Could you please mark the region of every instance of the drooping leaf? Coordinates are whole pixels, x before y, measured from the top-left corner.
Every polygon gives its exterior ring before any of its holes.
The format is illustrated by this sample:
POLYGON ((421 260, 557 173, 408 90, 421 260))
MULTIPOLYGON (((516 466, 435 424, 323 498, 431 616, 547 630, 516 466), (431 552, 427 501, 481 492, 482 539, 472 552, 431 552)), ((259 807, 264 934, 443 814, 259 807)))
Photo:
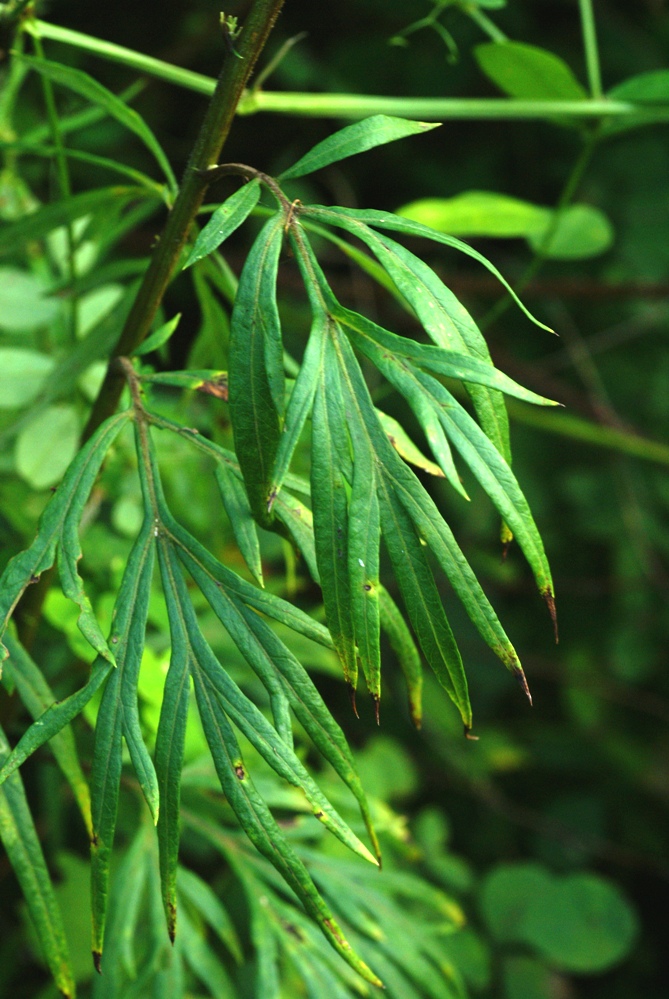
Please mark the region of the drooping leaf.
POLYGON ((258 179, 253 179, 241 187, 215 210, 207 224, 198 235, 195 243, 185 264, 184 269, 216 250, 248 217, 260 198, 260 183, 258 179))
POLYGON ((352 698, 356 689, 358 668, 355 647, 348 560, 348 489, 352 480, 352 465, 345 410, 342 405, 342 396, 336 356, 328 338, 314 402, 312 418, 312 438, 311 487, 316 555, 328 626, 343 667, 345 680, 352 698))
POLYGON ((377 407, 376 411, 380 422, 397 453, 406 461, 436 477, 443 477, 444 473, 440 467, 424 455, 410 438, 406 431, 398 421, 377 407))
POLYGON ((480 67, 487 77, 510 97, 527 100, 586 100, 587 93, 566 63, 552 52, 539 47, 519 42, 506 41, 480 44, 473 50, 480 67))
POLYGON ((236 450, 254 516, 262 523, 267 521, 272 475, 283 424, 284 390, 283 355, 279 318, 276 303, 276 278, 283 233, 283 219, 278 215, 268 221, 253 245, 243 269, 232 315, 230 339, 229 394, 230 411, 236 450))
POLYGON ((18 248, 26 245, 29 241, 43 238, 55 229, 95 212, 115 212, 127 207, 134 201, 157 202, 157 195, 142 186, 117 186, 100 188, 63 198, 43 207, 36 211, 2 227, 0 231, 0 255, 7 253, 15 254, 18 248))
POLYGON ((384 115, 375 115, 347 126, 320 142, 296 163, 280 175, 280 180, 288 180, 306 175, 333 163, 389 142, 438 127, 439 123, 426 123, 384 115))
POLYGON ((252 515, 244 485, 227 464, 220 463, 216 466, 215 474, 222 500, 232 528, 239 549, 250 571, 260 585, 264 587, 259 539, 256 526, 252 515))
POLYGON ((352 949, 314 885, 305 867, 281 833, 269 810, 257 793, 249 776, 233 731, 211 688, 205 682, 197 670, 194 675, 196 695, 200 714, 221 786, 242 827, 253 844, 278 870, 300 899, 311 917, 315 920, 331 944, 352 967, 366 980, 376 985, 382 985, 378 978, 352 949))
POLYGON ((458 708, 466 731, 472 727, 472 713, 462 660, 449 624, 424 551, 414 527, 388 480, 382 476, 379 497, 384 539, 402 595, 403 601, 424 654, 439 681, 458 708))
POLYGON ((373 227, 395 231, 408 235, 430 239, 456 249, 480 263, 497 278, 519 307, 534 324, 550 332, 554 332, 538 320, 523 304, 516 293, 494 265, 481 254, 459 239, 446 235, 419 223, 384 211, 351 209, 334 207, 330 208, 314 205, 305 206, 300 210, 305 219, 314 219, 328 224, 342 227, 355 233, 354 225, 359 221, 373 227))
MULTIPOLYGON (((7 565, 0 579, 0 638, 4 632, 8 619, 26 587, 39 578, 40 574, 53 564, 61 532, 68 516, 76 517, 80 515, 108 449, 130 417, 130 413, 124 412, 110 417, 84 446, 71 465, 55 495, 46 508, 40 520, 37 537, 28 549, 14 557, 7 565)), ((113 663, 113 654, 107 648, 106 656, 113 663)), ((6 650, 0 645, 0 655, 6 658, 6 650)))
MULTIPOLYGON (((57 986, 63 996, 75 997, 75 984, 61 915, 20 776, 14 773, 0 789, 0 838, 22 890, 30 916, 33 922, 48 965, 57 986)), ((11 750, 3 730, 0 728, 0 764, 6 765, 11 750)))
POLYGON ((152 154, 161 168, 169 184, 173 195, 178 189, 178 185, 168 159, 162 149, 155 136, 143 118, 130 106, 86 73, 71 66, 35 57, 20 55, 21 60, 46 78, 69 89, 102 108, 109 115, 130 131, 137 135, 152 154))
POLYGON ((158 789, 153 764, 133 737, 135 733, 136 681, 144 647, 144 639, 154 560, 155 527, 152 517, 147 517, 129 556, 115 606, 110 642, 115 652, 117 668, 110 672, 98 711, 91 777, 91 796, 94 836, 91 849, 92 865, 91 881, 93 924, 92 948, 96 965, 100 965, 107 909, 109 867, 115 831, 122 763, 122 735, 126 735, 133 765, 155 819, 158 814, 158 789))
MULTIPOLYGON (((56 703, 56 698, 39 668, 11 631, 6 635, 6 643, 10 657, 5 661, 3 679, 13 683, 19 696, 34 720, 42 716, 47 709, 56 703)), ((66 724, 60 731, 53 735, 50 741, 50 747, 63 774, 66 778, 81 812, 89 837, 92 836, 92 825, 89 788, 79 762, 73 732, 66 724)))
POLYGON ((177 886, 179 895, 187 900, 190 905, 198 912, 226 947, 238 964, 242 964, 243 958, 241 946, 238 935, 228 911, 208 883, 191 870, 183 866, 179 866, 177 873, 177 886))
POLYGON ((420 729, 422 722, 422 693, 423 681, 421 660, 412 636, 400 611, 385 587, 381 587, 379 601, 381 627, 388 637, 389 642, 397 657, 406 681, 410 714, 415 727, 420 729))

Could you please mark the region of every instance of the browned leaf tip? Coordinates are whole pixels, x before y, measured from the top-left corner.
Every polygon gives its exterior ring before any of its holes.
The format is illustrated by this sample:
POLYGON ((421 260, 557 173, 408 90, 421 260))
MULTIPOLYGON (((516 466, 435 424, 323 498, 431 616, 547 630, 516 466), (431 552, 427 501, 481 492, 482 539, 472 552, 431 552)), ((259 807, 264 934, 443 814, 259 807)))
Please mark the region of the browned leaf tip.
POLYGON ((551 590, 547 589, 542 594, 546 603, 552 620, 555 640, 555 644, 559 644, 559 639, 555 599, 551 590))
POLYGON ((176 930, 177 914, 176 905, 173 903, 168 903, 168 934, 171 944, 174 944, 176 935, 176 930))
POLYGON ((479 741, 479 737, 472 734, 471 728, 465 725, 464 728, 464 735, 467 740, 474 741, 479 741))
POLYGON ((355 717, 359 719, 359 715, 356 703, 356 692, 354 687, 349 683, 347 683, 347 687, 350 701, 353 712, 355 715, 355 717))
POLYGON ((376 723, 378 727, 380 724, 380 697, 373 694, 371 695, 372 699, 374 708, 376 723))
POLYGON ((534 704, 526 677, 522 668, 519 667, 513 671, 518 682, 528 699, 531 706, 534 704))
POLYGON ((101 951, 93 950, 92 955, 94 966, 97 973, 101 975, 102 974, 101 965, 102 954, 101 951))

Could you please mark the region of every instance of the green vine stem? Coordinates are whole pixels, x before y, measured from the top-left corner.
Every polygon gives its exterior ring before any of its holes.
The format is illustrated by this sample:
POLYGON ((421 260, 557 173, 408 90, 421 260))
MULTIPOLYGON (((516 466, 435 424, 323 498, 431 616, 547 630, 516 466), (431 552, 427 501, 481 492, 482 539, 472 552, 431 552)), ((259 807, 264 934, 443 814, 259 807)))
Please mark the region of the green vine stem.
MULTIPOLYGON (((215 90, 196 141, 179 191, 128 317, 115 352, 115 356, 130 356, 148 333, 165 291, 177 268, 183 247, 203 199, 208 182, 207 170, 217 162, 235 116, 236 110, 257 59, 263 48, 283 4, 283 0, 255 0, 235 45, 235 53, 228 52, 215 90)), ((123 372, 111 362, 84 432, 84 439, 88 439, 95 430, 117 407, 124 385, 123 372)))
POLYGON ((591 97, 595 99, 600 99, 603 93, 598 46, 592 0, 579 0, 579 4, 581 20, 581 26, 586 65, 591 97))

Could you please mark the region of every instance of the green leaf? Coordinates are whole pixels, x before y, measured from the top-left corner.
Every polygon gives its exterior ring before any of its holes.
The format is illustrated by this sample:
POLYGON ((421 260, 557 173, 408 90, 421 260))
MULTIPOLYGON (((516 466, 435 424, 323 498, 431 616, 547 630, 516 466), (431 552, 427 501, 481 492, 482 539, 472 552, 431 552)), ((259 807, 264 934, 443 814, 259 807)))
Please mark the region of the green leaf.
POLYGON ((604 137, 612 136, 640 126, 659 123, 666 123, 669 118, 669 70, 662 69, 643 73, 625 80, 611 89, 606 96, 613 100, 628 101, 641 105, 637 112, 617 118, 606 119, 602 124, 600 134, 604 137))
POLYGON ((91 795, 94 836, 91 849, 92 863, 91 883, 93 922, 93 952, 96 965, 100 965, 107 908, 109 869, 115 829, 122 764, 122 734, 125 736, 138 779, 155 820, 158 814, 158 792, 156 776, 138 730, 136 684, 144 646, 145 631, 154 562, 155 527, 152 517, 147 517, 129 556, 115 605, 110 642, 115 651, 117 666, 109 675, 98 712, 91 777, 91 795))
POLYGON ((61 199, 50 204, 9 224, 5 224, 0 230, 0 255, 4 253, 16 254, 17 250, 32 240, 42 239, 55 229, 95 212, 114 213, 125 208, 135 201, 149 202, 158 200, 156 193, 139 186, 124 186, 120 185, 96 189, 61 199))
MULTIPOLYGON (((191 661, 201 670, 208 684, 216 693, 225 713, 271 767, 282 777, 293 785, 302 789, 316 817, 351 850, 376 865, 374 858, 343 821, 319 789, 288 743, 267 720, 254 703, 247 698, 222 667, 203 638, 182 580, 174 574, 173 578, 179 602, 179 616, 184 621, 191 661)), ((231 607, 225 616, 231 621, 231 607)), ((236 629, 235 634, 239 638, 241 629, 236 629)))
POLYGON ((170 544, 161 538, 159 549, 160 569, 166 606, 168 612, 171 641, 170 665, 166 679, 156 742, 155 758, 161 806, 158 822, 159 855, 162 895, 169 937, 174 943, 177 917, 177 870, 180 835, 180 794, 190 690, 190 677, 193 661, 184 618, 183 580, 180 568, 174 557, 170 544))
MULTIPOLYGON (((57 546, 66 518, 80 516, 106 453, 118 434, 130 417, 129 411, 110 416, 81 450, 67 472, 63 481, 41 517, 37 536, 31 547, 10 560, 0 578, 0 639, 4 632, 8 619, 26 587, 53 564, 57 546)), ((5 658, 4 647, 0 646, 0 655, 5 658)), ((107 650, 107 656, 113 663, 113 655, 107 650)))
POLYGON ((75 406, 62 404, 48 407, 26 425, 17 437, 15 448, 16 471, 33 488, 38 490, 48 488, 58 482, 77 453, 80 434, 79 415, 75 406))
POLYGON ((181 318, 181 313, 178 313, 170 320, 162 325, 156 330, 139 346, 133 352, 133 356, 142 356, 158 349, 168 341, 177 328, 181 318))
POLYGON ((546 242, 547 229, 543 234, 530 237, 528 241, 531 248, 549 259, 562 260, 570 260, 587 259, 602 254, 610 248, 614 240, 614 229, 606 215, 598 208, 585 204, 576 204, 567 207, 558 213, 556 229, 546 242))
POLYGON ((352 698, 356 689, 358 668, 355 648, 348 560, 348 488, 352 475, 351 453, 346 430, 346 413, 342 405, 342 390, 339 380, 337 359, 328 337, 312 414, 311 471, 311 486, 316 557, 328 628, 343 667, 345 680, 352 698))
POLYGON ((61 309, 58 299, 47 297, 45 284, 38 276, 26 271, 11 267, 0 267, 0 329, 17 333, 31 332, 47 325, 55 319, 61 309))
POLYGON ((136 135, 153 155, 164 174, 174 195, 178 189, 178 184, 167 158, 153 133, 142 117, 125 102, 87 74, 70 66, 34 57, 19 55, 20 60, 48 79, 73 91, 104 110, 107 114, 136 135))
POLYGON ((527 100, 585 100, 588 94, 564 61, 545 49, 523 43, 506 41, 486 43, 476 46, 474 53, 480 67, 487 77, 510 97, 527 100))
POLYGON ((487 191, 468 191, 449 199, 431 198, 411 202, 398 209, 398 214, 443 232, 466 237, 477 236, 527 239, 531 248, 553 259, 582 259, 598 255, 610 247, 614 232, 609 221, 602 211, 590 205, 575 204, 558 211, 505 195, 487 191), (552 233, 549 243, 545 245, 548 233, 552 233))
POLYGON ((250 571, 260 586, 264 586, 259 540, 257 530, 243 483, 226 464, 220 463, 216 466, 215 474, 225 510, 228 517, 239 549, 250 571))
POLYGON ((278 215, 268 221, 253 245, 243 269, 232 315, 230 338, 229 403, 236 451, 242 471, 253 514, 261 524, 267 522, 272 475, 281 434, 284 397, 283 351, 280 325, 276 301, 276 281, 279 255, 283 236, 283 219, 278 215))
POLYGON ((413 134, 417 134, 439 127, 439 123, 427 123, 383 115, 375 115, 345 127, 319 143, 296 163, 279 176, 281 181, 304 176, 333 163, 373 148, 413 134))
POLYGON ((38 395, 47 377, 55 366, 54 360, 49 356, 30 349, 3 347, 0 351, 0 410, 28 406, 38 395))
POLYGON ((413 524, 395 495, 391 483, 382 475, 379 493, 381 517, 384 539, 411 623, 426 658, 440 683, 458 708, 466 731, 472 727, 472 713, 462 660, 449 624, 425 554, 413 524))
POLYGON ((519 307, 534 324, 550 332, 554 332, 535 318, 523 304, 513 289, 493 264, 477 251, 457 238, 441 233, 424 225, 388 212, 378 211, 308 205, 301 208, 301 215, 306 219, 311 218, 344 228, 356 235, 360 233, 360 227, 355 228, 356 224, 361 222, 377 228, 400 232, 406 235, 430 239, 458 250, 480 263, 497 278, 519 307))
POLYGON ((150 384, 162 384, 192 390, 199 390, 206 394, 212 395, 227 401, 228 392, 227 385, 227 371, 209 370, 192 370, 160 373, 143 373, 139 376, 141 381, 150 384))
POLYGON ((286 410, 284 427, 277 452, 270 493, 270 501, 272 505, 286 477, 290 463, 307 418, 311 411, 323 361, 324 336, 327 328, 327 322, 322 312, 315 312, 308 341, 300 368, 286 410))
POLYGON ((300 899, 309 915, 315 920, 335 950, 367 981, 380 986, 381 982, 352 949, 328 908, 318 893, 308 872, 294 851, 286 841, 271 814, 253 786, 231 726, 212 691, 205 683, 197 670, 194 675, 196 695, 202 721, 221 786, 244 831, 257 849, 273 864, 300 899))
POLYGON ((190 254, 184 265, 184 269, 189 267, 218 248, 233 232, 243 224, 257 204, 261 191, 259 179, 253 179, 241 187, 215 210, 207 224, 198 235, 190 254))
POLYGON ((177 887, 180 896, 185 899, 201 916, 216 934, 239 965, 243 964, 243 954, 237 933, 228 912, 210 886, 196 874, 183 866, 179 866, 177 873, 177 887))
POLYGON ((205 985, 209 994, 219 999, 236 999, 239 993, 232 983, 224 966, 215 952, 207 944, 199 928, 195 927, 188 916, 187 911, 181 910, 180 914, 178 947, 184 958, 185 962, 199 981, 205 985))
MULTIPOLYGON (((14 684, 21 700, 35 721, 50 707, 56 703, 56 698, 41 671, 11 631, 5 638, 10 657, 4 663, 3 679, 14 684)), ((49 744, 60 769, 67 780, 81 812, 89 837, 92 837, 92 826, 89 788, 80 765, 73 733, 69 726, 65 725, 59 732, 52 737, 49 744)))
MULTIPOLYGON (((75 997, 75 986, 62 919, 20 776, 14 773, 0 790, 0 838, 21 887, 32 920, 45 957, 59 991, 66 997, 75 997)), ((0 728, 0 764, 6 764, 11 750, 3 732, 0 728)))
POLYGON ((406 461, 436 477, 444 477, 444 473, 440 467, 425 456, 418 448, 398 421, 383 411, 376 408, 376 412, 380 422, 387 435, 390 442, 400 456, 406 461))

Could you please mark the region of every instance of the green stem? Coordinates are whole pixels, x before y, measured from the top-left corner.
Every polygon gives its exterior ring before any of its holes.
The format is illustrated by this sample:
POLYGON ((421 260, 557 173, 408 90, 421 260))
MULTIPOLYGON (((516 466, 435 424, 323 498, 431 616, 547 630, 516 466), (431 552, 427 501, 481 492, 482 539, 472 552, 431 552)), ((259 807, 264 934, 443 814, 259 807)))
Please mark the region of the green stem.
POLYGON ((581 27, 587 72, 591 96, 594 99, 600 99, 603 94, 599 56, 594 15, 592 4, 592 0, 579 0, 579 4, 581 20, 581 27))
MULTIPOLYGON (((55 151, 56 174, 58 185, 58 193, 61 200, 71 195, 71 187, 69 169, 52 82, 45 76, 41 76, 42 89, 47 113, 47 117, 55 151)), ((67 249, 67 268, 69 283, 74 284, 76 277, 75 238, 72 223, 68 222, 65 226, 67 249)), ((73 343, 76 339, 77 323, 77 304, 76 297, 71 297, 68 306, 70 339, 73 343)), ((35 52, 40 59, 44 59, 44 54, 40 38, 34 37, 35 52)))
MULTIPOLYGON (((520 100, 500 98, 462 98, 390 97, 364 94, 279 92, 259 91, 245 94, 238 108, 239 115, 249 115, 260 111, 304 116, 361 119, 374 114, 385 114, 427 121, 441 121, 449 119, 484 120, 548 120, 556 118, 599 119, 603 117, 622 118, 631 115, 643 114, 644 106, 625 101, 604 99, 566 100, 520 100)), ((669 121, 669 101, 666 107, 666 120, 669 121)), ((653 105, 652 114, 657 115, 658 105, 653 105)))
MULTIPOLYGON (((246 21, 238 43, 239 58, 226 56, 221 74, 194 147, 178 194, 130 312, 115 352, 115 356, 130 356, 148 334, 166 289, 177 268, 183 247, 203 199, 207 184, 206 173, 217 162, 235 116, 237 106, 255 64, 283 4, 283 0, 255 0, 246 21)), ((112 361, 84 432, 84 439, 88 439, 95 430, 117 407, 124 385, 123 373, 112 361)))
POLYGON ((480 29, 493 41, 497 43, 503 43, 509 40, 507 37, 481 9, 476 4, 468 4, 462 8, 464 13, 473 21, 477 24, 480 29))

